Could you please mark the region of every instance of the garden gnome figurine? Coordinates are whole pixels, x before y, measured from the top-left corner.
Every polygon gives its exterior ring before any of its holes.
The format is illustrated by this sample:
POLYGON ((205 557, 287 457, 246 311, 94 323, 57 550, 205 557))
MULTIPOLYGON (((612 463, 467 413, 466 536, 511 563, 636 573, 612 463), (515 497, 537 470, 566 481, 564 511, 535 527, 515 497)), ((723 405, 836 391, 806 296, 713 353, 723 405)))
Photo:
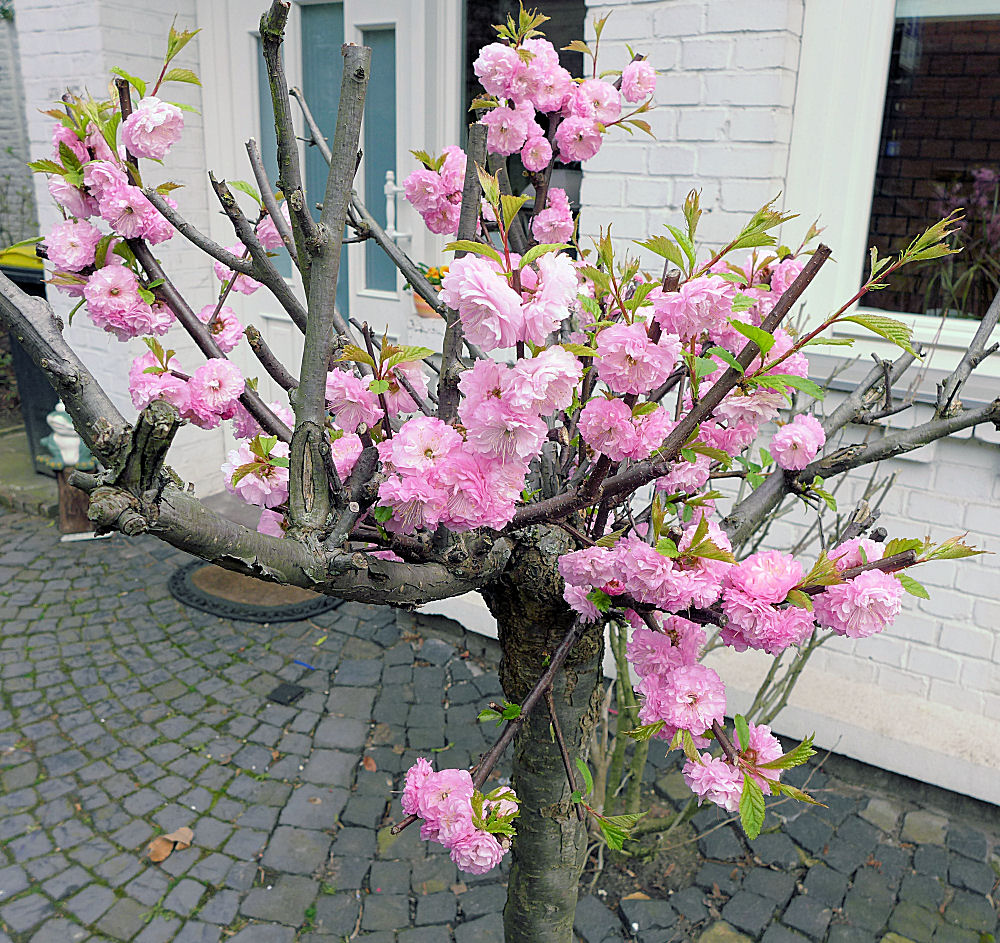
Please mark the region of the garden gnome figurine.
POLYGON ((66 467, 80 464, 82 441, 75 431, 72 421, 60 399, 53 410, 45 418, 53 434, 44 439, 43 443, 55 459, 62 462, 66 467))

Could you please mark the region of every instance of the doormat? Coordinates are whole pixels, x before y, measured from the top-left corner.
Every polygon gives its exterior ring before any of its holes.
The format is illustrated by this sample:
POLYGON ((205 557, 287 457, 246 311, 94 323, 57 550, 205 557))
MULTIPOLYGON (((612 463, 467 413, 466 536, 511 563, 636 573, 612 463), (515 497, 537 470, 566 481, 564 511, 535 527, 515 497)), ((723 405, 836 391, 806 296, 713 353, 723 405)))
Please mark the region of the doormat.
POLYGON ((203 561, 194 561, 179 568, 168 580, 168 590, 181 603, 204 612, 224 618, 264 623, 290 622, 314 617, 337 608, 343 600, 322 595, 297 587, 268 582, 221 568, 203 561))

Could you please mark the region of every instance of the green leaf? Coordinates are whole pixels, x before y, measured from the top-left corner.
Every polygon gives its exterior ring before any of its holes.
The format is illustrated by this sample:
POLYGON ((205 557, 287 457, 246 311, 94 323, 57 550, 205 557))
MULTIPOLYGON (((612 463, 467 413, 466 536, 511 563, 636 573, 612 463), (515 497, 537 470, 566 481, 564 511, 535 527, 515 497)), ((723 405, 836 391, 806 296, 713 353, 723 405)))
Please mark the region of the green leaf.
POLYGON ((789 590, 786 597, 786 601, 794 607, 800 608, 811 612, 814 608, 810 596, 801 590, 792 588, 794 589, 789 590))
POLYGON ((749 726, 745 717, 741 714, 734 715, 734 723, 735 729, 740 745, 741 751, 744 752, 749 748, 749 726))
POLYGON ((242 180, 231 180, 226 182, 230 188, 238 191, 244 193, 254 199, 258 206, 263 206, 263 202, 256 188, 252 186, 249 182, 242 180))
POLYGON ((668 537, 662 537, 657 540, 655 547, 658 553, 669 558, 678 558, 681 554, 674 540, 668 537))
POLYGON ((610 610, 612 606, 611 596, 599 589, 594 589, 589 592, 586 598, 597 608, 599 612, 606 612, 610 610))
POLYGON ((911 329, 907 324, 885 315, 869 313, 860 313, 841 319, 845 321, 849 321, 860 324, 874 333, 887 339, 915 357, 919 356, 913 346, 911 329))
POLYGON ((801 765, 808 761, 816 752, 812 747, 815 736, 811 734, 792 750, 767 763, 759 764, 759 769, 787 769, 801 765))
POLYGON ((190 31, 187 30, 177 31, 171 25, 168 37, 168 41, 166 63, 174 58, 201 29, 190 31))
POLYGON ((709 446, 699 441, 695 441, 686 448, 697 454, 702 454, 707 456, 713 460, 728 465, 731 461, 731 456, 723 450, 709 446))
POLYGON ((509 230, 511 224, 520 209, 528 198, 526 195, 517 196, 505 194, 500 197, 501 210, 504 222, 504 227, 509 230))
POLYGON ((787 795, 792 798, 806 803, 812 805, 826 807, 824 804, 813 798, 803 791, 789 784, 775 782, 770 786, 775 792, 787 795))
POLYGON ((800 584, 802 586, 823 586, 841 584, 843 580, 834 562, 828 558, 825 550, 821 550, 818 560, 800 584))
POLYGON ((915 538, 894 538, 885 543, 884 548, 884 556, 890 556, 910 550, 921 551, 924 546, 924 542, 915 538))
POLYGON ((762 354, 767 354, 771 349, 775 343, 775 339, 773 335, 753 325, 733 319, 731 319, 730 324, 736 331, 754 343, 758 347, 762 354))
POLYGON ((65 169, 58 163, 53 160, 47 159, 41 159, 29 162, 27 166, 34 172, 51 173, 62 175, 65 169))
POLYGON ((719 369, 719 365, 714 361, 709 358, 696 356, 693 363, 695 376, 698 380, 714 372, 719 369))
POLYGON ((565 46, 560 48, 565 51, 578 52, 593 57, 593 53, 588 45, 581 40, 574 40, 565 46))
POLYGON ((390 385, 387 380, 382 380, 372 379, 369 384, 368 389, 374 394, 379 395, 388 392, 390 385))
POLYGON ((808 340, 804 346, 852 346, 856 339, 852 337, 832 338, 826 338, 821 337, 808 340))
POLYGON ((378 523, 384 523, 388 521, 392 518, 393 511, 392 508, 383 506, 376 506, 373 511, 373 515, 378 523))
POLYGON ((367 352, 356 345, 346 345, 341 355, 338 359, 340 361, 363 363, 375 369, 376 365, 372 357, 367 352))
POLYGON ((580 357, 594 357, 598 356, 596 348, 576 343, 566 343, 559 345, 569 352, 580 357))
POLYGON ((930 598, 928 591, 923 585, 913 578, 902 572, 894 574, 906 592, 914 596, 926 599, 930 598))
POLYGON ((786 386, 790 387, 806 394, 818 400, 822 400, 825 396, 825 390, 812 380, 795 375, 787 374, 780 374, 786 386))
POLYGON ((660 720, 653 723, 641 726, 632 730, 625 732, 628 737, 638 742, 644 742, 649 740, 665 726, 666 721, 660 720))
POLYGON ((568 247, 566 243, 560 243, 556 244, 541 244, 531 247, 522 257, 519 264, 520 269, 532 263, 545 254, 559 251, 568 247))
POLYGON ((594 784, 592 775, 587 764, 579 757, 575 757, 575 765, 582 775, 586 788, 583 794, 588 795, 592 792, 594 784))
POLYGON ((688 272, 695 266, 697 259, 696 250, 693 242, 688 233, 675 226, 666 223, 666 228, 671 232, 678 244, 682 249, 687 257, 689 263, 688 272))
POLYGON ((176 68, 168 71, 164 76, 163 82, 182 82, 201 86, 201 82, 195 72, 189 69, 183 68, 176 68))
POLYGON ((636 814, 624 814, 612 816, 598 816, 598 824, 609 847, 620 852, 632 829, 645 812, 636 814))
POLYGON ((499 206, 501 193, 497 177, 488 173, 485 169, 477 164, 477 170, 480 183, 484 196, 489 204, 494 207, 499 206))
POLYGON ((957 559, 982 554, 986 551, 978 550, 965 544, 959 536, 948 539, 927 554, 926 559, 957 559))
POLYGON ((145 97, 146 93, 146 83, 141 79, 124 71, 124 70, 118 67, 115 67, 110 70, 112 74, 119 76, 129 82, 136 90, 141 98, 145 97))
POLYGON ((42 241, 44 237, 42 236, 35 236, 15 243, 6 247, 3 251, 7 251, 19 248, 35 245, 42 241))
POLYGON ((418 362, 433 354, 435 352, 427 347, 412 345, 398 347, 385 361, 386 370, 403 363, 414 362, 418 362))
POLYGON ((745 833, 749 839, 756 839, 759 835, 763 824, 765 812, 764 796, 761 788, 750 775, 744 773, 744 785, 739 806, 741 824, 745 833))
POLYGON ((632 407, 632 417, 639 417, 650 414, 661 408, 658 403, 645 401, 632 407))
POLYGON ((485 708, 480 711, 477 717, 477 721, 481 723, 488 721, 496 721, 496 726, 498 727, 504 722, 501 713, 491 708, 485 708))
POLYGON ((731 310, 735 313, 741 313, 747 311, 757 303, 757 299, 747 295, 741 292, 737 292, 734 297, 733 301, 731 305, 731 310))
POLYGON ((498 252, 491 246, 471 240, 457 240, 445 245, 446 251, 464 252, 462 253, 470 252, 490 258, 501 265, 505 264, 498 252))
POLYGON ((684 256, 676 244, 666 236, 657 235, 651 237, 645 241, 635 241, 638 245, 668 260, 681 269, 687 269, 684 256))
POLYGON ((705 352, 706 356, 713 355, 719 358, 739 373, 744 374, 745 370, 733 354, 721 347, 716 346, 709 349, 705 352))

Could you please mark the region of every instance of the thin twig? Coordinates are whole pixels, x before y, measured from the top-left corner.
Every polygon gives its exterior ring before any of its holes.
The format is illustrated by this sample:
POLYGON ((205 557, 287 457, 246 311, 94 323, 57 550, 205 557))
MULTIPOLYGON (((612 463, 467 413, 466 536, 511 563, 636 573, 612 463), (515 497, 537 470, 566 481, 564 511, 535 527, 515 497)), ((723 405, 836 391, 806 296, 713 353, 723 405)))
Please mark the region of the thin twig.
POLYGON ((286 392, 290 392, 298 387, 298 380, 294 378, 272 352, 255 326, 250 325, 245 328, 244 333, 253 352, 270 377, 286 392))
MULTIPOLYGON (((577 788, 575 781, 573 766, 565 741, 558 718, 553 698, 551 687, 545 690, 544 694, 554 734, 559 748, 567 778, 571 791, 575 792, 577 788)), ((574 801, 574 806, 578 821, 583 822, 586 816, 580 803, 574 801)))
POLYGON ((251 137, 246 143, 246 147, 252 168, 264 206, 295 265, 298 266, 298 256, 294 240, 294 236, 277 203, 271 183, 268 179, 259 148, 255 139, 251 137))

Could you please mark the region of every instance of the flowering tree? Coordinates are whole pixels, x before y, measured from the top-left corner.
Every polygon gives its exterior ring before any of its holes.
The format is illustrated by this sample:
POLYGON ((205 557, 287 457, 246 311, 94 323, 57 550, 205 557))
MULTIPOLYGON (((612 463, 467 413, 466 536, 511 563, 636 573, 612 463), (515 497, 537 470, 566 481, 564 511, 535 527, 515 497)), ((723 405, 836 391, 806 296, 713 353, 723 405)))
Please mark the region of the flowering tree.
POLYGON ((608 134, 646 130, 657 73, 640 55, 597 78, 598 47, 574 44, 594 65, 591 78, 571 78, 538 28, 546 18, 521 11, 474 62, 484 90, 465 153, 453 146, 438 158, 421 152, 405 192, 433 232, 454 234, 455 257, 438 292, 378 225, 352 190, 371 51, 349 44, 333 144, 321 137, 303 100, 287 89, 280 52, 289 0, 274 0, 260 23, 278 134, 277 194, 253 140, 246 147, 259 189, 239 184, 255 203, 249 216, 224 180, 210 179, 238 241, 223 248, 186 222, 165 185, 149 179, 182 133, 184 113, 164 99, 172 82, 197 80, 171 64, 193 34, 171 31, 165 61, 154 86, 118 71, 116 100, 68 98, 54 116, 53 155, 34 163, 66 216, 40 247, 54 268, 50 283, 78 299, 94 323, 125 341, 146 342, 128 377, 139 420, 129 425, 66 343, 51 309, 0 277, 0 314, 54 384, 104 471, 73 478, 90 496, 90 515, 100 528, 151 534, 224 567, 346 598, 408 608, 476 589, 498 619, 506 702, 483 711, 505 725, 495 745, 472 770, 433 770, 423 758, 406 775, 402 806, 427 839, 441 842, 465 871, 486 872, 514 845, 505 922, 510 941, 569 941, 590 816, 618 847, 636 815, 607 815, 577 776, 599 709, 605 622, 615 625, 639 682, 639 740, 686 752, 685 777, 697 797, 740 812, 747 834, 760 832, 766 794, 809 798, 780 781, 780 772, 810 756, 808 743, 785 755, 768 728, 739 718, 728 732, 724 683, 698 660, 709 628, 736 650, 780 651, 809 642, 820 625, 844 636, 869 637, 893 622, 905 592, 925 593, 905 570, 919 563, 973 554, 956 536, 938 544, 901 534, 884 543, 863 536, 873 518, 863 513, 814 561, 767 549, 737 561, 732 552, 785 496, 829 501, 823 480, 1000 416, 1000 401, 975 410, 960 406, 961 387, 983 357, 1000 309, 995 301, 958 369, 941 386, 933 420, 824 457, 825 440, 854 419, 875 422, 893 413, 892 385, 917 356, 905 326, 887 317, 851 313, 853 302, 909 263, 946 255, 950 217, 915 239, 896 259, 872 257, 871 274, 856 296, 806 333, 794 334, 781 325, 829 254, 812 229, 796 252, 777 245, 773 231, 790 218, 767 204, 727 244, 706 253, 698 247, 699 196, 690 194, 678 224, 640 244, 666 264, 652 275, 603 234, 590 251, 578 246, 568 199, 549 182, 553 165, 592 158, 608 134), (348 321, 334 304, 345 228, 382 246, 418 293, 447 317, 442 352, 400 345, 348 321), (221 470, 225 487, 262 510, 257 532, 224 520, 196 500, 164 463, 174 433, 183 421, 211 430, 225 420, 242 443, 221 470), (823 420, 800 406, 824 393, 808 376, 807 350, 840 320, 855 320, 903 348, 899 360, 879 363, 855 390, 823 420), (305 337, 298 373, 278 362, 255 327, 239 325, 227 296, 269 289, 305 337), (214 303, 193 307, 177 291, 152 248, 177 232, 213 258, 221 289, 214 303), (318 221, 308 210, 292 119, 292 96, 331 167, 318 221), (266 404, 226 355, 245 339, 289 401, 266 404), (207 359, 189 372, 158 339, 178 321, 207 359), (739 463, 755 489, 732 504, 711 483, 739 463), (515 740, 513 787, 482 791, 500 754, 515 740), (279 246, 288 250, 302 278, 304 296, 292 291, 271 260, 279 246), (505 158, 519 152, 534 201, 512 194, 505 158), (758 462, 746 456, 771 421, 780 424, 758 462), (793 400, 798 413, 783 425, 779 418, 793 400))

